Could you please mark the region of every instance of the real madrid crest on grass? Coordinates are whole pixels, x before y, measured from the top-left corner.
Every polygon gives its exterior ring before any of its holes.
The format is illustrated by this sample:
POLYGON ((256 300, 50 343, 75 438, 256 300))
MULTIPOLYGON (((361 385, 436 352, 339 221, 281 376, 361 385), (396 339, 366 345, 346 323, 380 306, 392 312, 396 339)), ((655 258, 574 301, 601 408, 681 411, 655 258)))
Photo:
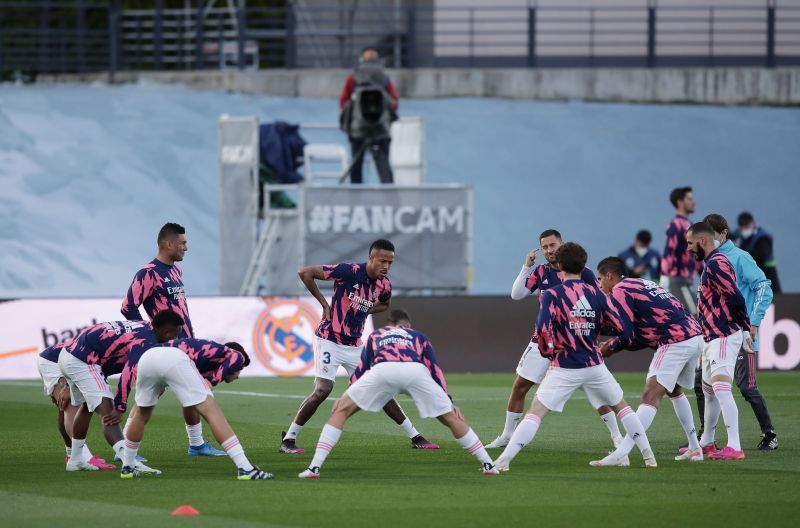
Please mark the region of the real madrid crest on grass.
POLYGON ((281 299, 268 304, 257 319, 253 334, 253 347, 260 362, 269 370, 279 375, 289 376, 300 375, 309 371, 314 366, 314 353, 312 347, 313 335, 319 321, 319 316, 316 310, 305 301, 298 299, 281 299))

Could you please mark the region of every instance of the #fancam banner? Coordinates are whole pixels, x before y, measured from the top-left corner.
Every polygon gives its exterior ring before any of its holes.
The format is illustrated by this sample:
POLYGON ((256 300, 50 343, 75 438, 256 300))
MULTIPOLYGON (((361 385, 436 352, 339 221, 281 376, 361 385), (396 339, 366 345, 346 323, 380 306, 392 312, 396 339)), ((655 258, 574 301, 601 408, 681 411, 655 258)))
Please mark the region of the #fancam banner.
MULTIPOLYGON (((243 345, 251 358, 251 363, 243 372, 243 376, 314 376, 313 334, 321 316, 321 308, 313 296, 292 298, 226 297, 192 297, 189 304, 191 318, 197 337, 221 342, 236 341, 243 345)), ((0 336, 0 379, 39 379, 37 364, 38 353, 45 348, 75 336, 84 328, 100 322, 122 320, 119 299, 54 299, 50 300, 17 300, 0 303, 0 319, 5 323, 0 336)), ((365 336, 374 330, 370 316, 365 327, 365 336)))

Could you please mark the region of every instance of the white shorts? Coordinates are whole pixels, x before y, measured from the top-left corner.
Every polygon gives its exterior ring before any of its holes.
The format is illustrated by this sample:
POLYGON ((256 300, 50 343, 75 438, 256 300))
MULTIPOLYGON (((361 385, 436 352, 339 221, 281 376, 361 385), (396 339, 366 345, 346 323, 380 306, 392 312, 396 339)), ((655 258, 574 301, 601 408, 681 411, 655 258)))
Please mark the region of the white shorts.
POLYGON ((414 362, 384 362, 374 366, 348 388, 345 392, 360 409, 373 412, 379 411, 393 398, 400 393, 409 395, 414 401, 422 418, 438 417, 452 411, 452 403, 444 390, 432 378, 429 371, 424 365, 414 362))
POLYGON ((139 407, 152 407, 156 405, 160 396, 166 388, 171 388, 183 407, 190 407, 204 402, 208 397, 213 395, 205 380, 200 374, 194 362, 180 348, 159 346, 147 350, 138 361, 135 401, 139 407))
POLYGON ((661 346, 656 350, 648 370, 647 378, 655 376, 658 383, 669 392, 673 392, 676 385, 686 388, 692 388, 694 384, 696 366, 705 344, 701 334, 684 341, 661 346))
POLYGON ((58 363, 60 370, 70 387, 72 405, 79 405, 86 403, 88 409, 91 413, 101 404, 104 397, 113 400, 114 396, 111 392, 109 386, 100 366, 96 364, 88 364, 76 358, 63 348, 59 355, 58 363))
POLYGON ((565 404, 577 389, 582 389, 586 394, 592 406, 596 409, 604 405, 614 406, 623 400, 623 391, 604 363, 596 366, 578 369, 568 369, 557 367, 552 368, 539 386, 535 396, 549 411, 562 412, 565 404))
POLYGON ((551 361, 541 356, 537 342, 531 341, 523 353, 516 370, 517 375, 527 380, 537 384, 541 383, 551 365, 551 361))
POLYGON ((40 356, 37 356, 38 368, 44 387, 44 394, 47 396, 51 396, 55 387, 58 383, 58 380, 63 377, 61 370, 58 363, 46 359, 40 356))
POLYGON ((743 335, 741 329, 729 336, 715 339, 705 344, 702 356, 702 379, 704 383, 711 385, 711 380, 713 376, 722 375, 734 379, 736 360, 740 349, 743 343, 743 335))
POLYGON ((314 336, 313 341, 313 348, 315 356, 315 377, 334 381, 339 367, 342 366, 347 372, 348 377, 352 376, 358 366, 361 357, 362 347, 354 347, 337 344, 331 341, 314 336))

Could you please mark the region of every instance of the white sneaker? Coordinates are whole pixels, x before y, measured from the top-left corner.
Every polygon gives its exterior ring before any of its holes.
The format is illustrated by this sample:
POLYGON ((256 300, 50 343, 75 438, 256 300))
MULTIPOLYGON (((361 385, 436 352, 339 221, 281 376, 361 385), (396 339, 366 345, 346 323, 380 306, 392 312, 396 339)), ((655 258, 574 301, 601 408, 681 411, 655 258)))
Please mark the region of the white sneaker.
POLYGON ((320 479, 320 469, 319 465, 314 467, 310 467, 305 470, 298 475, 299 478, 306 479, 320 479))
POLYGON ((611 451, 607 456, 600 460, 590 461, 590 466, 595 467, 626 467, 630 466, 630 462, 628 456, 619 457, 615 455, 611 451))
POLYGON ((657 462, 651 448, 641 453, 644 460, 644 468, 657 468, 657 462))
POLYGON ((100 469, 86 461, 75 461, 77 462, 68 461, 66 464, 66 472, 85 471, 96 471, 100 469))
POLYGON ((486 449, 490 449, 503 448, 507 446, 510 441, 510 438, 503 435, 500 435, 494 440, 492 442, 485 446, 486 449))
POLYGON ((161 471, 150 467, 146 465, 141 462, 135 462, 134 470, 138 472, 143 475, 161 475, 162 473, 161 471))
POLYGON ((510 471, 510 463, 507 461, 500 458, 499 458, 493 462, 493 466, 500 472, 506 472, 510 471))
POLYGON ((481 469, 480 470, 483 475, 496 475, 500 474, 498 469, 494 464, 490 463, 484 463, 481 469))
POLYGON ((697 451, 686 450, 684 453, 677 455, 674 459, 677 461, 683 461, 688 460, 694 462, 698 462, 704 460, 702 449, 698 449, 697 451))

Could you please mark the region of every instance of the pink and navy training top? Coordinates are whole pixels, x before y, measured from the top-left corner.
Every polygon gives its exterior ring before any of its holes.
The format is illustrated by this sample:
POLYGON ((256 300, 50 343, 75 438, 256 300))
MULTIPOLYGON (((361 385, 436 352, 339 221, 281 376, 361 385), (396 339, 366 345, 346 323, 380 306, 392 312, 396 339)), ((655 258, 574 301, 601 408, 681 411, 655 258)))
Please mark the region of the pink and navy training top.
POLYGON ((654 348, 669 344, 681 342, 702 334, 700 325, 671 293, 650 280, 638 278, 624 278, 613 289, 609 298, 618 315, 623 328, 623 334, 610 340, 610 349, 615 352, 623 349, 654 348))
POLYGON ((143 304, 146 313, 151 320, 159 312, 168 309, 175 311, 183 318, 184 322, 182 337, 193 337, 193 330, 189 316, 188 308, 185 297, 185 289, 182 279, 182 270, 176 265, 169 265, 155 259, 137 272, 130 286, 122 305, 121 312, 126 319, 136 321, 143 319, 138 307, 143 304))
POLYGON ((375 365, 387 362, 414 362, 423 364, 430 372, 431 378, 448 394, 447 387, 443 373, 438 364, 432 345, 425 335, 413 329, 394 326, 386 326, 375 331, 370 334, 362 351, 360 362, 351 379, 351 383, 363 376, 365 372, 375 365))
POLYGON ((44 349, 39 355, 42 358, 52 362, 57 363, 59 355, 62 349, 68 346, 72 343, 73 339, 69 339, 58 343, 50 347, 44 349))
MULTIPOLYGON (((537 266, 526 279, 525 286, 532 294, 538 289, 542 293, 550 288, 561 284, 563 280, 563 272, 554 267, 549 263, 545 263, 537 266)), ((580 279, 589 284, 597 284, 597 280, 593 272, 588 267, 583 270, 580 279)), ((532 343, 537 341, 537 332, 535 325, 531 339, 532 343)), ((541 294, 539 298, 540 309, 541 311, 541 294)))
POLYGON ((736 276, 733 266, 727 257, 716 248, 707 256, 705 268, 701 275, 698 298, 698 317, 702 328, 705 341, 709 342, 718 338, 726 337, 740 330, 749 331, 750 323, 744 299, 737 286, 736 276))
POLYGON ((603 292, 596 285, 587 283, 581 280, 568 280, 557 286, 549 289, 541 294, 541 307, 537 321, 539 350, 542 356, 551 360, 554 367, 577 369, 595 366, 604 362, 598 347, 598 337, 600 333, 614 335, 620 335, 623 331, 618 315, 603 292))
POLYGON ((315 335, 323 339, 345 346, 361 346, 361 338, 366 320, 372 308, 379 302, 386 303, 391 299, 391 284, 388 278, 373 280, 367 275, 366 263, 356 264, 343 263, 336 265, 323 265, 323 280, 334 280, 331 308, 331 321, 322 319, 316 330, 315 335))
POLYGON ((193 338, 182 338, 167 342, 163 346, 177 347, 188 355, 195 364, 200 374, 214 386, 221 382, 228 376, 243 369, 244 356, 238 351, 213 341, 193 338))
POLYGON ((661 261, 661 274, 670 277, 677 277, 691 279, 695 278, 695 274, 701 267, 689 250, 686 238, 686 234, 691 225, 689 219, 681 215, 676 215, 667 226, 666 235, 666 242, 661 261))

